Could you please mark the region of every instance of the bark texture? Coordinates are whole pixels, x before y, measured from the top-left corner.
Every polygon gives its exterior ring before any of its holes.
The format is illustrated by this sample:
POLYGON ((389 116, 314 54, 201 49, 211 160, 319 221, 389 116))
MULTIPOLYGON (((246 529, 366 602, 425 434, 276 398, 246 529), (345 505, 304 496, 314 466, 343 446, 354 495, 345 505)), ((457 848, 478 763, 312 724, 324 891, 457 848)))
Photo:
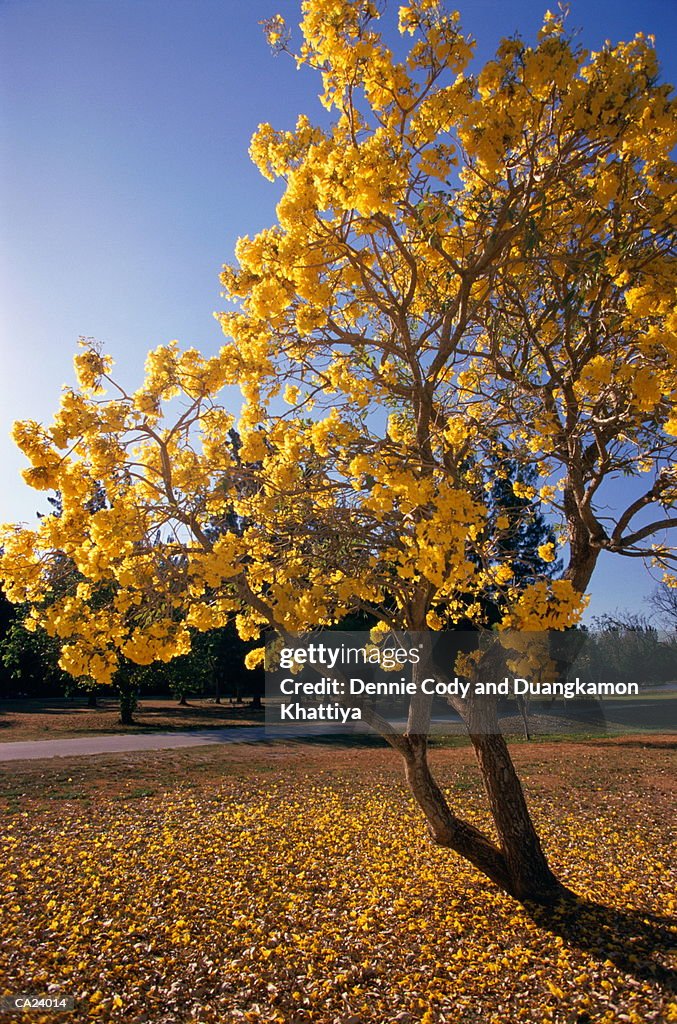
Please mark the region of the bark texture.
POLYGON ((522 788, 504 739, 500 734, 481 733, 470 735, 479 764, 499 840, 497 845, 480 830, 453 813, 430 770, 427 755, 427 737, 422 735, 406 735, 395 744, 404 758, 406 782, 425 816, 431 837, 436 844, 453 850, 464 857, 502 889, 520 901, 550 905, 571 894, 556 877, 549 866, 530 816, 522 788))

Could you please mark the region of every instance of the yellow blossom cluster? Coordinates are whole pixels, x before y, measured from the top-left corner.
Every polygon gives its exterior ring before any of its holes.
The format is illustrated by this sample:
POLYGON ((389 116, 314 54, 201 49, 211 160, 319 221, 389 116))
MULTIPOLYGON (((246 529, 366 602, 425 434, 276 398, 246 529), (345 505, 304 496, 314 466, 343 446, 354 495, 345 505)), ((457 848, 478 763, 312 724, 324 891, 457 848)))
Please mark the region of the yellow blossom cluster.
MULTIPOLYGON (((501 41, 494 58, 471 75, 472 41, 440 0, 412 0, 399 10, 399 29, 410 45, 407 56, 396 57, 379 30, 382 6, 369 0, 303 0, 299 62, 317 70, 332 123, 320 127, 303 114, 292 131, 259 125, 250 154, 264 176, 284 182, 274 226, 240 239, 221 279, 231 309, 218 315, 227 341, 212 358, 172 342, 149 353, 142 387, 129 392, 111 377, 112 359, 88 339, 76 359, 78 388, 65 390, 54 424, 19 423, 14 436, 32 465, 25 477, 35 488, 60 490, 64 512, 44 518, 37 530, 5 530, 0 570, 10 597, 36 605, 35 620, 63 639, 68 670, 110 679, 119 655, 143 662, 184 652, 192 629, 207 629, 234 616, 243 636, 255 639, 266 626, 291 632, 335 623, 352 610, 399 629, 443 628, 465 617, 485 626, 489 617, 526 629, 565 628, 577 622, 596 561, 603 549, 655 559, 665 569, 668 549, 632 522, 638 509, 661 506, 659 523, 669 517, 677 492, 674 467, 676 375, 674 101, 659 80, 653 40, 642 36, 588 53, 567 33, 564 15, 548 15, 533 46, 518 37, 501 41), (538 545, 539 579, 519 571, 514 532, 533 517, 541 501, 557 524, 557 540, 538 545), (608 512, 604 482, 621 475, 647 481, 640 503, 608 512), (517 515, 492 508, 492 485, 511 476, 517 515), (549 577, 558 553, 568 559, 561 581, 549 577), (229 385, 239 386, 243 405, 230 409, 229 385), (537 478, 522 481, 514 469, 528 464, 537 478)), ((266 23, 272 45, 287 49, 290 37, 280 16, 266 23)))

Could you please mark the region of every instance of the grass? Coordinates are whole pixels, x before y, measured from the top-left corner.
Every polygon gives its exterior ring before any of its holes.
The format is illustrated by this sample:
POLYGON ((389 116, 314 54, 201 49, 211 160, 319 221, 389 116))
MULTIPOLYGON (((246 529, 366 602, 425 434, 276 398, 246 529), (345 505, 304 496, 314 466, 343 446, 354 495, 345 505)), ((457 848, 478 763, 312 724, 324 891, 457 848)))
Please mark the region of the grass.
POLYGON ((136 725, 123 727, 119 722, 119 704, 117 700, 100 699, 98 708, 89 709, 81 698, 71 701, 64 698, 7 700, 0 700, 0 742, 70 738, 101 734, 145 733, 179 731, 188 729, 233 727, 263 723, 263 712, 253 709, 248 705, 215 704, 211 701, 199 698, 191 699, 188 706, 181 706, 170 698, 154 697, 142 699, 134 716, 136 725))

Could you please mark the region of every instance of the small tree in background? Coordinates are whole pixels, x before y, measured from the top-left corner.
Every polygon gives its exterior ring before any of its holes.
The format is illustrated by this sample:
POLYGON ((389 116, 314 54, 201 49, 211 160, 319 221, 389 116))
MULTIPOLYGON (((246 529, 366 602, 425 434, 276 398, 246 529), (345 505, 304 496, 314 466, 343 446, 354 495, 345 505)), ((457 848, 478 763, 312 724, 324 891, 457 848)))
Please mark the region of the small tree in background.
POLYGON ((677 588, 664 583, 656 588, 650 597, 649 602, 651 606, 659 615, 667 628, 673 630, 677 630, 677 588))

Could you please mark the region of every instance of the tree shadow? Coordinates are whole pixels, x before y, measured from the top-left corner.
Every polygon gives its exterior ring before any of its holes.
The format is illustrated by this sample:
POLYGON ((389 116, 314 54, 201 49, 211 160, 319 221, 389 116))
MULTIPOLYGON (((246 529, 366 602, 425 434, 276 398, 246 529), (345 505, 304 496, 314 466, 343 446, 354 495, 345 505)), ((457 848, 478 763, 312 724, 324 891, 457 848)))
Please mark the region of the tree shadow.
POLYGON ((534 921, 542 928, 560 937, 570 944, 603 960, 609 960, 620 970, 638 980, 660 985, 668 992, 677 992, 677 972, 669 966, 669 958, 677 946, 677 919, 640 911, 625 911, 573 896, 552 907, 525 904, 525 908, 534 921))

